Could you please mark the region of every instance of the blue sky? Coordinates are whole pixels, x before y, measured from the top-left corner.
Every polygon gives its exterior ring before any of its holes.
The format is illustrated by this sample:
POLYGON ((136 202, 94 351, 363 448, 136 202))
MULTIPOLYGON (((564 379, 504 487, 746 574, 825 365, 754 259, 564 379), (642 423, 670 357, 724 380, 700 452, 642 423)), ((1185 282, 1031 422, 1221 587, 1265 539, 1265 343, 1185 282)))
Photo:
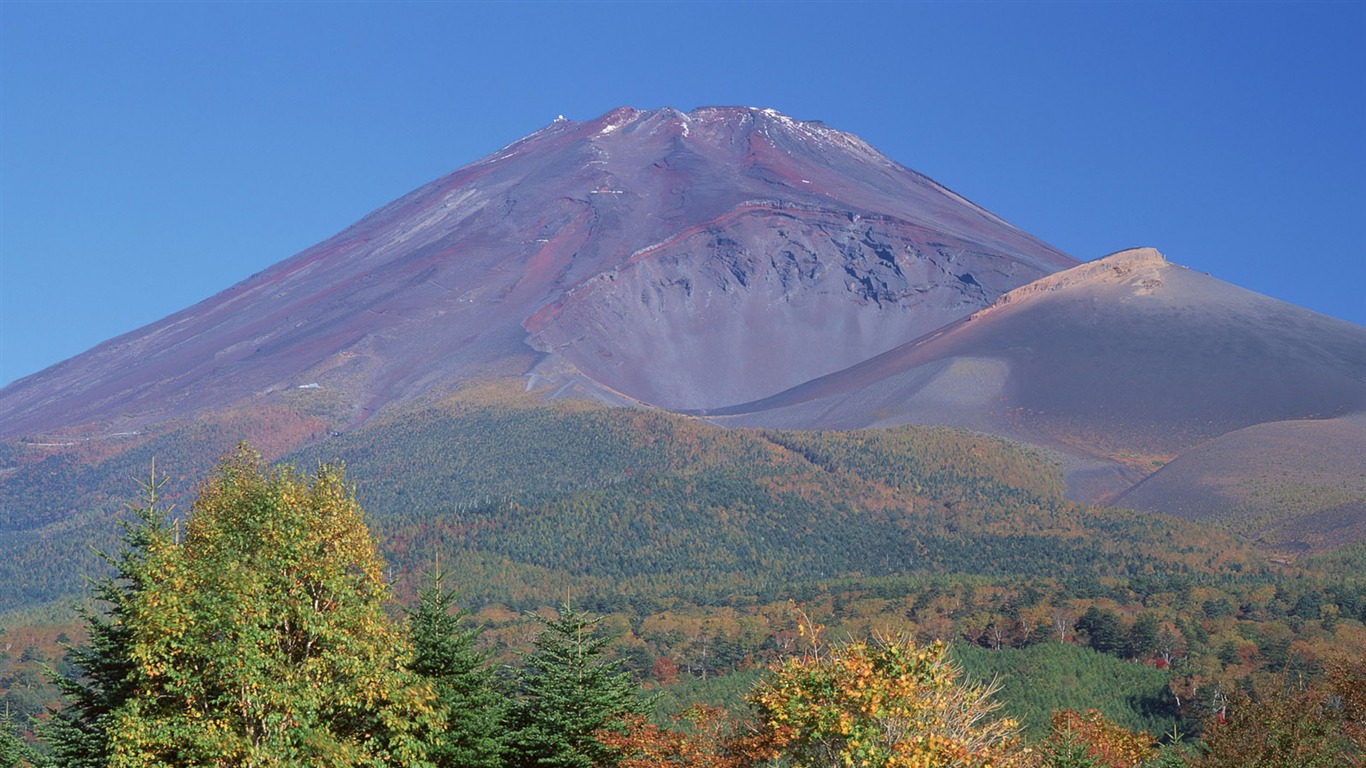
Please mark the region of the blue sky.
POLYGON ((769 107, 857 134, 889 155, 1080 259, 1134 246, 1155 245, 1172 260, 1230 282, 1362 325, 1366 318, 1366 3, 581 3, 29 3, 0 1, 0 385, 181 309, 331 235, 383 204, 537 129, 560 115, 584 121, 623 104, 643 108, 739 104, 769 107))

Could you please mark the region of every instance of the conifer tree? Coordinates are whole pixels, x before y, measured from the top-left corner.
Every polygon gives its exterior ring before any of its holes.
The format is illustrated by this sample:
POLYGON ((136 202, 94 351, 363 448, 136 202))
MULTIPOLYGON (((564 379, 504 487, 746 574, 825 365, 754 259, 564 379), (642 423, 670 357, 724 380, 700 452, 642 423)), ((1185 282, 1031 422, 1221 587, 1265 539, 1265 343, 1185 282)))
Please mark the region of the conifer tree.
POLYGON ((0 715, 0 768, 27 768, 34 764, 35 755, 32 749, 18 735, 16 726, 7 707, 0 715))
POLYGON ((160 492, 166 481, 157 478, 154 463, 149 480, 142 484, 144 500, 141 506, 131 506, 134 520, 124 523, 118 555, 100 554, 113 568, 113 574, 93 582, 93 596, 105 605, 103 610, 83 609, 89 639, 85 645, 70 649, 68 658, 78 674, 64 677, 49 669, 49 674, 63 695, 63 705, 38 731, 49 748, 54 764, 68 768, 105 768, 110 762, 109 729, 113 713, 129 699, 135 687, 135 665, 131 656, 132 631, 128 620, 132 605, 150 587, 149 557, 175 543, 172 529, 164 520, 169 511, 160 507, 160 492))
POLYGON ((430 585, 419 593, 417 607, 410 613, 409 634, 413 649, 412 670, 430 683, 437 695, 437 706, 445 712, 446 726, 444 732, 435 737, 428 757, 439 768, 501 768, 506 697, 498 689, 498 682, 489 661, 489 653, 476 647, 480 630, 460 628, 466 612, 453 613, 454 593, 443 589, 443 576, 439 570, 433 576, 430 585))
POLYGON ((122 624, 134 688, 108 719, 110 766, 213 765, 254 766, 426 766, 426 741, 439 722, 430 689, 407 669, 408 653, 404 635, 383 611, 387 592, 379 559, 356 502, 339 469, 323 465, 311 480, 290 468, 265 470, 256 454, 244 445, 224 460, 201 488, 181 542, 158 541, 143 561, 145 584, 123 605, 122 624))
POLYGON ((599 768, 616 764, 616 756, 594 736, 597 731, 622 728, 624 716, 644 713, 648 706, 637 694, 636 686, 621 668, 621 660, 608 660, 605 653, 611 641, 594 632, 601 619, 572 609, 567 602, 554 619, 536 618, 545 626, 520 674, 520 695, 511 712, 510 752, 508 762, 509 768, 599 768))
POLYGON ((1111 611, 1091 606, 1077 623, 1076 628, 1088 634, 1090 647, 1099 652, 1114 655, 1122 655, 1126 644, 1126 634, 1118 615, 1111 611))

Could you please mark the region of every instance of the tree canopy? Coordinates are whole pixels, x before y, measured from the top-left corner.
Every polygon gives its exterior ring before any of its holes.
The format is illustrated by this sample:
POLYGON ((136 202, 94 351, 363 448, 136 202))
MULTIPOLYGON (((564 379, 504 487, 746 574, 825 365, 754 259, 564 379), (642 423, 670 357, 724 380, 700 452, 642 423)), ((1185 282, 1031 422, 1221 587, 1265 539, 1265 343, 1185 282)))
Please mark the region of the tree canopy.
POLYGON ((381 562, 341 469, 324 465, 310 478, 289 467, 266 470, 255 452, 243 446, 225 459, 200 490, 182 539, 157 536, 146 546, 141 587, 130 598, 121 617, 132 665, 126 679, 131 691, 108 720, 108 749, 110 766, 211 765, 426 766, 427 733, 440 725, 430 688, 407 668, 408 645, 383 608, 388 595, 381 562))

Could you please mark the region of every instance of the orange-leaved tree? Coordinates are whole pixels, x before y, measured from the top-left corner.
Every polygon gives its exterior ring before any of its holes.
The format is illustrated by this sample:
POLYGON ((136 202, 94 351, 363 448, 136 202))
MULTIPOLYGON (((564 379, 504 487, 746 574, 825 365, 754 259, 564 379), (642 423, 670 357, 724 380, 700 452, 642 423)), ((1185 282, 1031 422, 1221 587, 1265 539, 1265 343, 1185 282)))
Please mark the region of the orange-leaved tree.
POLYGON ((1065 756, 1096 768, 1134 768, 1155 756, 1154 741, 1147 732, 1133 733, 1106 718, 1099 710, 1091 709, 1081 712, 1069 709, 1055 711, 1052 716, 1052 732, 1045 748, 1045 765, 1066 764, 1065 756))
POLYGON ((670 766, 687 766, 691 768, 752 768, 766 763, 777 754, 770 740, 721 708, 695 705, 673 719, 673 727, 661 727, 645 720, 642 715, 627 716, 623 730, 601 730, 596 736, 618 759, 617 768, 666 768, 670 766))
POLYGON ((1347 662, 1331 666, 1328 690, 1285 677, 1255 686, 1251 692, 1238 687, 1229 695, 1226 717, 1209 723, 1204 734, 1205 753, 1196 763, 1197 768, 1241 768, 1246 765, 1261 768, 1361 768, 1366 765, 1366 745, 1362 739, 1363 704, 1361 690, 1366 687, 1366 664, 1347 662))

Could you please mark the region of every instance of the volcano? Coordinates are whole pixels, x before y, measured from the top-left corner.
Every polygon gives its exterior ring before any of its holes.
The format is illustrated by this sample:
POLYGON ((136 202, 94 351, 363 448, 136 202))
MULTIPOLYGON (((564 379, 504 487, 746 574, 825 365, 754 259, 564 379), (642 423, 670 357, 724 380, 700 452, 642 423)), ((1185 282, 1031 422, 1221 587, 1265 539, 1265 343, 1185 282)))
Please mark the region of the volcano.
POLYGON ((538 382, 580 383, 596 393, 667 408, 718 408, 770 395, 868 358, 991 304, 999 295, 1077 262, 934 182, 892 161, 852 135, 757 108, 703 108, 688 113, 620 108, 587 123, 559 119, 539 131, 377 210, 343 232, 202 302, 11 385, 0 393, 0 440, 71 427, 93 434, 124 430, 316 384, 341 396, 358 423, 385 405, 482 376, 536 372, 538 382))
MULTIPOLYGON (((761 108, 701 108, 688 112, 619 108, 587 123, 562 119, 374 212, 344 231, 198 304, 0 389, 0 442, 58 434, 97 439, 177 420, 262 406, 295 407, 301 391, 326 400, 339 430, 359 428, 385 407, 427 399, 478 381, 515 377, 549 397, 576 397, 690 413, 722 424, 807 429, 944 423, 1009 437, 1041 447, 1062 461, 1074 499, 1124 502, 1198 518, 1250 461, 1261 478, 1284 466, 1318 483, 1294 440, 1336 441, 1358 473, 1366 410, 1366 331, 1177 266, 1151 249, 1135 249, 1083 264, 842 131, 761 108), (1277 434, 1275 451, 1255 449, 1277 434)), ((1366 501, 1364 490, 1325 495, 1324 519, 1356 531, 1366 501)))

